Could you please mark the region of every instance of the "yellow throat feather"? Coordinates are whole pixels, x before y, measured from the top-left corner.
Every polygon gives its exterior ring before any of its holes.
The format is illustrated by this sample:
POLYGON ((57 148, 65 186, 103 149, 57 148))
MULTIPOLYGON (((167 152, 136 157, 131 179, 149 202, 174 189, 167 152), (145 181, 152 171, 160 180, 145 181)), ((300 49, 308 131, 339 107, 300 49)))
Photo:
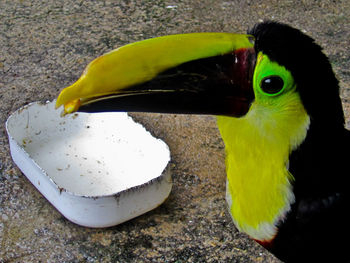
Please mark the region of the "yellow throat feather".
POLYGON ((299 146, 305 138, 310 120, 295 89, 295 84, 289 72, 285 77, 290 79, 283 93, 273 98, 263 95, 257 84, 264 74, 259 71, 259 67, 266 69, 267 62, 274 67, 281 67, 276 63, 269 60, 264 54, 259 54, 254 75, 254 87, 255 99, 248 113, 243 118, 236 118, 220 116, 217 119, 218 126, 224 142, 226 151, 227 191, 227 199, 231 215, 238 229, 246 233, 255 239, 263 241, 271 240, 275 235, 277 231, 276 225, 290 209, 290 205, 294 202, 294 196, 291 184, 293 177, 288 170, 288 160, 290 152, 299 146))

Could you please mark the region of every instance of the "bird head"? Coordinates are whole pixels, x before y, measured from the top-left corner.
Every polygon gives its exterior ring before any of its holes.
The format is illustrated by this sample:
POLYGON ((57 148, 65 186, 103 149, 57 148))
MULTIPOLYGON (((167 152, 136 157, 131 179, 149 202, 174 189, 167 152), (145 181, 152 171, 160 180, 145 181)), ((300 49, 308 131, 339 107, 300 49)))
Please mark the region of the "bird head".
POLYGON ((319 46, 309 37, 300 31, 289 26, 274 22, 264 22, 257 25, 246 34, 214 33, 197 33, 165 36, 146 40, 127 45, 100 56, 88 65, 79 79, 72 85, 62 90, 56 102, 56 107, 64 106, 64 114, 75 112, 132 111, 208 114, 236 117, 245 116, 255 103, 278 111, 291 98, 291 94, 297 94, 311 120, 322 120, 343 125, 344 121, 338 88, 338 83, 333 73, 329 62, 319 46))
POLYGON ((305 160, 312 161, 310 167, 315 167, 315 160, 323 159, 321 148, 333 144, 332 138, 336 138, 340 133, 334 132, 344 128, 344 117, 339 92, 339 86, 328 60, 314 40, 302 32, 287 25, 274 22, 264 22, 257 25, 246 34, 214 33, 198 33, 166 36, 142 41, 127 45, 103 55, 90 63, 76 83, 62 90, 56 102, 56 107, 64 106, 64 114, 75 112, 136 111, 152 112, 218 115, 218 127, 226 147, 227 199, 230 205, 230 212, 237 227, 255 239, 263 242, 272 240, 276 236, 278 223, 284 219, 300 193, 310 185, 315 193, 315 185, 312 179, 321 175, 320 169, 312 176, 302 176, 309 166, 305 160), (306 188, 299 187, 302 183, 306 188))

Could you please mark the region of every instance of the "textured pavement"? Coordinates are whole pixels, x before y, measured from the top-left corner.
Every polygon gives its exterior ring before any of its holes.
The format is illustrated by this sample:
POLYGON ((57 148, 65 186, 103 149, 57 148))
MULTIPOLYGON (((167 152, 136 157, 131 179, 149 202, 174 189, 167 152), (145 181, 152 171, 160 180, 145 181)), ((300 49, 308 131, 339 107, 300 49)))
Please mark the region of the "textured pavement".
POLYGON ((187 1, 137 1, 133 0, 117 1, 36 1, 0 0, 0 262, 279 262, 275 258, 253 241, 236 231, 227 210, 224 198, 225 192, 224 149, 213 117, 152 114, 131 114, 155 135, 166 141, 172 152, 171 170, 174 182, 173 190, 168 200, 157 209, 121 225, 105 229, 91 229, 78 226, 68 221, 36 191, 11 160, 4 122, 11 112, 32 101, 54 99, 61 89, 75 81, 89 61, 101 54, 128 43, 142 39, 176 33, 214 31, 243 33, 257 22, 267 19, 271 19, 290 24, 302 30, 316 39, 330 59, 340 82, 348 127, 350 123, 350 5, 350 1, 252 1, 213 1, 207 0, 187 1))

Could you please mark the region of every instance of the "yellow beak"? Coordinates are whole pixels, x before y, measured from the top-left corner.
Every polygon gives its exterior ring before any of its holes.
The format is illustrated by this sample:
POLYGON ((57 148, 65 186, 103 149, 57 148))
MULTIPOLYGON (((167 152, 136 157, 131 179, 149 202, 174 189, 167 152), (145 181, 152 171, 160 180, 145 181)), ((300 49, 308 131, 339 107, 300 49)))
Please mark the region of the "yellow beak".
MULTIPOLYGON (((141 84, 151 80, 161 73, 167 70, 191 61, 228 54, 240 49, 252 49, 254 45, 254 39, 251 35, 246 35, 226 33, 193 33, 189 34, 172 35, 150 39, 126 45, 103 55, 95 59, 88 65, 79 79, 72 85, 62 90, 57 99, 56 104, 56 109, 64 104, 64 114, 72 113, 78 110, 81 105, 85 105, 90 103, 107 97, 122 96, 127 88, 141 84)), ((141 92, 148 92, 144 90, 141 92)))

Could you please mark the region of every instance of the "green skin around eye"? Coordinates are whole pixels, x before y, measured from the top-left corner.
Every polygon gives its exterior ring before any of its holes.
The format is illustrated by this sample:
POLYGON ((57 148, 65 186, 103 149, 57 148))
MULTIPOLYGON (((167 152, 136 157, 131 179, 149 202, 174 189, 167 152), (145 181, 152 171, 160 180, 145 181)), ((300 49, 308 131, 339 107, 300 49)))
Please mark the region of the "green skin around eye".
POLYGON ((258 56, 256 67, 254 74, 254 86, 255 94, 257 90, 261 95, 272 97, 279 95, 284 92, 289 90, 294 87, 294 80, 291 74, 285 67, 281 66, 277 63, 270 60, 267 56, 260 52, 258 56), (263 91, 260 86, 261 81, 265 78, 271 76, 277 76, 281 77, 284 83, 284 87, 276 93, 271 94, 263 91))

